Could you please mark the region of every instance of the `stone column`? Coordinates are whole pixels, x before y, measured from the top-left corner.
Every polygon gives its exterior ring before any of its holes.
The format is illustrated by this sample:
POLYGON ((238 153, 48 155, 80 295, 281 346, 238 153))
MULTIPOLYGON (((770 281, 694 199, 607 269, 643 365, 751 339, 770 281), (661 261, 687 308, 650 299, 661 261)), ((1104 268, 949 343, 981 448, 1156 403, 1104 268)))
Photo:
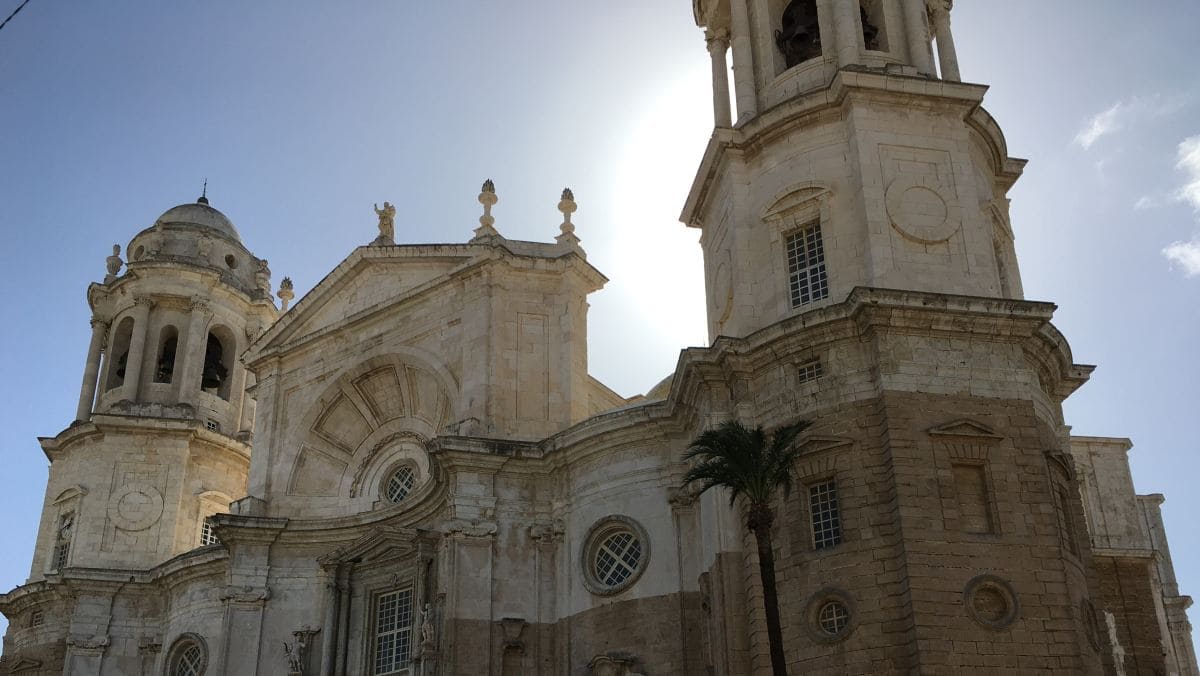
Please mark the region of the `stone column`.
POLYGON ((747 0, 731 0, 731 47, 733 51, 734 84, 737 104, 737 118, 739 122, 754 117, 757 113, 757 103, 754 76, 754 65, 747 0))
POLYGON ((837 60, 839 69, 858 63, 860 54, 859 49, 859 30, 854 11, 858 8, 858 2, 841 1, 835 3, 833 19, 837 60))
POLYGON ((929 38, 927 24, 925 0, 903 0, 904 17, 909 55, 911 63, 920 73, 933 74, 933 66, 929 52, 929 38))
POLYGON ((951 0, 935 0, 932 7, 934 28, 937 46, 941 76, 943 80, 958 82, 961 78, 951 29, 950 18, 951 0))
POLYGON ((724 31, 708 32, 706 37, 707 47, 711 57, 712 67, 714 115, 714 125, 718 127, 729 127, 732 123, 729 95, 729 86, 726 59, 729 42, 728 34, 724 31))
POLYGON ((195 406, 200 386, 200 377, 207 344, 205 332, 212 314, 210 307, 200 299, 193 298, 191 305, 191 316, 183 345, 177 350, 175 386, 175 398, 178 402, 195 406))
POLYGON ((87 355, 76 417, 76 421, 86 421, 90 419, 97 388, 100 362, 100 358, 109 326, 108 321, 94 316, 91 321, 92 334, 87 355))
POLYGON ((153 304, 152 300, 145 298, 135 298, 135 303, 132 315, 134 322, 126 365, 125 379, 122 388, 121 399, 136 403, 138 397, 143 363, 145 356, 145 347, 149 329, 148 324, 149 314, 153 304))

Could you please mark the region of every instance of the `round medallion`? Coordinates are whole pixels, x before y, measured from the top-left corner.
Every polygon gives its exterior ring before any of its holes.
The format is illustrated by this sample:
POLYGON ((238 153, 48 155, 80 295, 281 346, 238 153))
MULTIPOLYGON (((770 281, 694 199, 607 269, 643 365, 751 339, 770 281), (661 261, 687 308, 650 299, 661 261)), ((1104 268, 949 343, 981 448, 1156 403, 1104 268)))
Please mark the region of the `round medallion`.
POLYGON ((964 588, 964 602, 971 617, 985 627, 998 630, 1010 627, 1019 615, 1019 604, 1016 593, 1008 582, 994 575, 984 574, 971 579, 964 588))
POLYGON ((961 214, 956 202, 932 176, 899 177, 888 187, 885 197, 885 204, 891 223, 901 234, 912 240, 929 244, 947 241, 961 226, 961 214))
POLYGON ((158 521, 163 511, 164 501, 160 492, 152 486, 144 484, 127 484, 115 492, 111 497, 108 504, 108 516, 119 529, 130 531, 139 531, 150 527, 158 521))

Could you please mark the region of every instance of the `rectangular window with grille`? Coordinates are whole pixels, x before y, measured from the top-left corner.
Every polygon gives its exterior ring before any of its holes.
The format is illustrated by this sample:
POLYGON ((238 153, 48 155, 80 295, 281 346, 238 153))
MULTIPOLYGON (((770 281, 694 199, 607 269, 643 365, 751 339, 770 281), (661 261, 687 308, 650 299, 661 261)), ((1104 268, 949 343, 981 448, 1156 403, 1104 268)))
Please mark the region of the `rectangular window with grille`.
POLYGON ((823 369, 822 364, 819 358, 815 358, 802 363, 798 366, 799 382, 801 384, 817 379, 823 375, 823 369))
POLYGON ((377 676, 400 673, 408 667, 411 654, 413 623, 413 591, 411 587, 379 594, 375 600, 375 621, 373 659, 373 674, 377 676))
POLYGON ((58 525, 53 553, 52 569, 60 569, 65 567, 68 561, 74 524, 75 516, 73 512, 66 512, 60 516, 58 525))
POLYGON ((791 305, 795 308, 826 298, 829 293, 822 238, 819 222, 815 221, 786 236, 786 247, 791 305))
POLYGON ((809 486, 810 508, 812 523, 814 549, 822 549, 838 545, 842 540, 842 533, 836 483, 831 480, 809 486))

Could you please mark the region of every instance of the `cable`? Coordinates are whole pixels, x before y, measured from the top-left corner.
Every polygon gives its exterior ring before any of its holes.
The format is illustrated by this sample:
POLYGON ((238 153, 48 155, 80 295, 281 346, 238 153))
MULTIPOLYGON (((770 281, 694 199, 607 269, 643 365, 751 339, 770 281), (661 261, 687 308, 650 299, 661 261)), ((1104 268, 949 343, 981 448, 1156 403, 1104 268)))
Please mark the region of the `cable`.
POLYGON ((0 25, 0 29, 3 29, 4 26, 24 8, 26 4, 28 4, 29 0, 24 0, 0 25))

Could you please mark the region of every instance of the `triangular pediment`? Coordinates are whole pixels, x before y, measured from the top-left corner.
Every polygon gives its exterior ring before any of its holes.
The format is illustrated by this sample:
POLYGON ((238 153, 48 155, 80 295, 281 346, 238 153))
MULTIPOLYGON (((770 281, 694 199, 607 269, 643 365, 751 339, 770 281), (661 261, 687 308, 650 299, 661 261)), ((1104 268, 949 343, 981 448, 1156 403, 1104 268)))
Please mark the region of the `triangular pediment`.
POLYGON ((806 437, 799 442, 800 454, 801 457, 832 450, 849 448, 854 444, 853 440, 847 438, 832 436, 814 436, 806 437))
POLYGON ((326 567, 352 561, 361 562, 369 562, 377 558, 399 556, 416 552, 421 539, 421 532, 415 529, 394 527, 381 527, 372 529, 356 540, 346 545, 337 548, 318 558, 319 565, 326 567))
POLYGON ((987 426, 969 419, 958 419, 929 429, 927 433, 933 436, 946 436, 996 440, 1004 438, 987 426))
POLYGON ((368 315, 448 281, 454 273, 476 257, 468 245, 428 245, 405 247, 359 247, 282 316, 252 345, 246 359, 251 362, 258 355, 274 347, 300 340, 307 336, 325 333, 359 317, 368 315))
POLYGON ((40 661, 25 657, 19 657, 8 666, 9 673, 17 673, 39 668, 43 665, 40 661))

